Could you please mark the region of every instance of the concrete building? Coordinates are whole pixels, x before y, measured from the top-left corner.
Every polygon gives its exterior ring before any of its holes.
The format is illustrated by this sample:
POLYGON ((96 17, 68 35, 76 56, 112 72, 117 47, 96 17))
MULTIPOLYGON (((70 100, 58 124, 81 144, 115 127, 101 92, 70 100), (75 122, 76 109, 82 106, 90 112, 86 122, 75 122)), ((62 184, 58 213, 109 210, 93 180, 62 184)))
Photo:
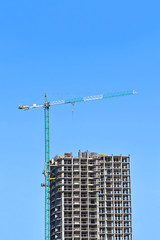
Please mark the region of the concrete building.
POLYGON ((131 195, 131 190, 130 167, 130 156, 114 156, 101 155, 99 158, 99 168, 100 172, 99 181, 99 222, 100 236, 100 240, 132 240, 132 218, 131 195))
POLYGON ((131 193, 130 170, 130 156, 111 156, 100 154, 85 152, 79 152, 78 157, 73 157, 71 153, 51 159, 51 209, 50 213, 51 231, 51 240, 128 240, 132 240, 132 222, 131 193))

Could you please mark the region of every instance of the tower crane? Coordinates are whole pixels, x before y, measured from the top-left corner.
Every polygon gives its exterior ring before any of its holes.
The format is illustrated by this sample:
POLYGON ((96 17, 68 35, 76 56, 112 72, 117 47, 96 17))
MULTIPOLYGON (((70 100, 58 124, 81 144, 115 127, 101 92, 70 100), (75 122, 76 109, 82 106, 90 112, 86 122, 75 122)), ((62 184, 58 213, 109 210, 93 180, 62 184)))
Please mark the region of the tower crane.
POLYGON ((18 109, 24 110, 28 110, 34 108, 44 108, 45 128, 45 168, 44 172, 45 178, 45 184, 42 184, 42 186, 45 186, 45 240, 50 240, 50 147, 49 128, 49 110, 51 106, 66 104, 71 104, 73 105, 78 102, 85 102, 95 100, 104 99, 108 98, 124 96, 136 94, 136 92, 134 91, 123 91, 121 92, 117 92, 100 95, 84 97, 76 98, 65 100, 61 100, 57 101, 49 102, 46 93, 45 96, 45 100, 44 104, 40 105, 34 104, 32 106, 26 105, 19 105, 18 109))

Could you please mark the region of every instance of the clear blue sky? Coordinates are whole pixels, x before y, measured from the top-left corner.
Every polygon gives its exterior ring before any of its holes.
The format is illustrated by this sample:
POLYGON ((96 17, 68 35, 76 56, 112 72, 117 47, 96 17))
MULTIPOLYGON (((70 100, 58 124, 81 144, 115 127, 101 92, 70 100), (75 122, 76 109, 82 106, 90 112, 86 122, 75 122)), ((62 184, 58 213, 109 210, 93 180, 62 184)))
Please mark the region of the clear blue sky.
POLYGON ((50 100, 56 100, 132 89, 138 91, 139 95, 85 103, 80 103, 75 106, 74 120, 72 120, 71 106, 59 106, 51 109, 50 114, 51 136, 51 157, 72 150, 76 156, 79 149, 109 154, 131 154, 132 168, 133 230, 133 240, 150 240, 159 238, 160 214, 160 163, 159 159, 160 113, 159 107, 160 99, 160 19, 159 14, 160 4, 158 0, 126 1, 64 0, 23 0, 9 0, 1 2, 0 13, 0 78, 1 82, 0 95, 1 100, 0 137, 1 146, 0 177, 0 189, 1 193, 0 204, 0 212, 1 240, 44 240, 44 190, 39 186, 44 180, 42 173, 44 162, 44 126, 43 109, 32 110, 24 112, 17 109, 19 104, 44 103, 44 93, 47 92, 50 100))

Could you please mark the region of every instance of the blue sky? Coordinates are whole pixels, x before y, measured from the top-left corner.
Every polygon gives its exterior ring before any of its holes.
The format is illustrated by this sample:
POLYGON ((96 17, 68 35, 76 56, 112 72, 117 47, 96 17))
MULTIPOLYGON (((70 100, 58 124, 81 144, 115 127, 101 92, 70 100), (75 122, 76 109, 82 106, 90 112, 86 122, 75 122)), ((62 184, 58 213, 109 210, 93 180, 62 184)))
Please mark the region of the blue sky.
POLYGON ((42 173, 44 164, 44 117, 43 108, 24 112, 17 109, 19 104, 44 103, 44 93, 47 91, 50 101, 126 90, 136 90, 138 95, 84 103, 75 104, 74 119, 72 120, 72 107, 68 105, 53 107, 50 112, 51 158, 56 154, 60 155, 71 150, 76 155, 79 149, 109 154, 130 154, 132 163, 133 232, 133 240, 143 239, 149 240, 158 238, 160 207, 160 177, 159 144, 160 128, 159 124, 160 112, 159 108, 160 74, 160 19, 159 14, 160 4, 158 0, 146 1, 125 1, 65 0, 6 1, 1 3, 0 14, 0 59, 1 99, 0 140, 1 144, 0 179, 0 186, 1 238, 7 240, 27 240, 44 239, 44 190, 39 185, 44 181, 42 173))

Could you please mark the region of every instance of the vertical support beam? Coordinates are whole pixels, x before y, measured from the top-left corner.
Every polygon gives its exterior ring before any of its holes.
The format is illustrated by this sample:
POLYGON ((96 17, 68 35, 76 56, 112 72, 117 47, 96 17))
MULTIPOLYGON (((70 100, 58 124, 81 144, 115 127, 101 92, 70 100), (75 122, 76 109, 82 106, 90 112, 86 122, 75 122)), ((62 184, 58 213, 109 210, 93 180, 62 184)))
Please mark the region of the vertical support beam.
POLYGON ((122 200, 121 199, 122 203, 121 202, 122 206, 121 210, 122 208, 122 235, 124 238, 124 216, 125 218, 124 213, 124 201, 123 203, 124 197, 123 182, 123 159, 121 155, 121 188, 122 196, 121 194, 122 200))
POLYGON ((99 226, 100 226, 99 221, 99 193, 98 195, 99 189, 99 175, 98 177, 99 173, 99 165, 100 163, 98 157, 96 160, 96 169, 95 167, 96 173, 96 196, 97 210, 97 240, 101 239, 100 238, 100 232, 99 229, 100 231, 99 226))
POLYGON ((65 167, 64 163, 64 159, 62 159, 62 168, 61 166, 62 174, 62 181, 61 179, 62 185, 62 198, 61 201, 62 201, 61 205, 62 203, 61 210, 62 208, 61 213, 61 223, 62 229, 61 230, 62 236, 62 240, 66 239, 64 237, 64 224, 65 226, 64 220, 65 222, 64 215, 64 208, 66 203, 64 203, 64 197, 65 199, 64 192, 64 185, 65 181, 64 176, 64 167, 65 169, 64 165, 65 167))
POLYGON ((116 228, 116 224, 115 223, 116 219, 115 212, 116 214, 115 207, 115 189, 114 188, 116 183, 115 182, 114 175, 115 177, 114 170, 114 156, 112 156, 112 189, 113 195, 112 196, 113 200, 112 198, 113 208, 113 225, 114 229, 113 232, 114 230, 113 235, 114 233, 113 238, 115 240, 116 238, 115 239, 116 230, 115 232, 116 228))
POLYGON ((50 154, 49 130, 49 103, 47 100, 47 95, 45 95, 44 114, 45 112, 45 240, 50 240, 50 157, 49 152, 50 154))
POLYGON ((131 186, 131 166, 130 155, 128 156, 129 166, 129 177, 130 175, 129 183, 128 188, 129 186, 130 200, 130 222, 129 227, 130 225, 129 230, 129 234, 130 232, 129 236, 129 240, 132 240, 133 235, 132 230, 132 201, 131 186))

